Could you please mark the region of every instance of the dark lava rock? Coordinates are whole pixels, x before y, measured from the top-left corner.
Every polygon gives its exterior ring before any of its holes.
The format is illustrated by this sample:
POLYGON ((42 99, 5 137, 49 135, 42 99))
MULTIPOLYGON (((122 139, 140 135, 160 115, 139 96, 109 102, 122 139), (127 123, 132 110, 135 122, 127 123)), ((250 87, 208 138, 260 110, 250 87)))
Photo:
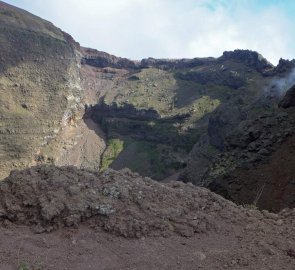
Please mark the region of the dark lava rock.
POLYGON ((253 125, 251 121, 246 121, 244 122, 243 122, 235 129, 228 135, 227 140, 228 144, 233 147, 244 148, 246 148, 250 143, 255 141, 259 138, 262 133, 262 131, 263 127, 261 125, 257 124, 253 125))
POLYGON ((182 80, 192 81, 206 85, 208 82, 213 83, 218 85, 222 85, 230 87, 234 89, 237 89, 241 87, 246 83, 246 79, 244 75, 242 74, 238 74, 229 70, 223 70, 225 71, 221 72, 218 70, 207 70, 205 71, 198 71, 180 72, 176 73, 176 77, 182 80))
POLYGON ((92 66, 101 68, 105 68, 108 67, 122 69, 120 68, 131 69, 137 69, 138 67, 137 63, 134 61, 130 60, 126 58, 117 57, 113 55, 109 54, 105 52, 98 51, 94 49, 84 48, 82 48, 83 51, 82 64, 86 64, 92 66))
POLYGON ((233 51, 225 51, 221 57, 220 56, 219 61, 229 60, 233 60, 246 64, 246 65, 254 68, 259 72, 261 72, 268 69, 272 69, 273 65, 266 60, 262 55, 254 51, 248 50, 235 50, 233 51))
POLYGON ((286 93, 285 97, 280 101, 279 106, 279 107, 286 108, 292 107, 295 106, 295 85, 291 87, 286 93))
POLYGON ((225 150, 226 146, 226 137, 233 129, 233 127, 237 126, 239 122, 241 122, 242 117, 238 107, 236 106, 229 106, 222 104, 216 111, 211 114, 209 119, 208 126, 208 132, 210 144, 220 150, 225 150))
POLYGON ((103 100, 98 104, 92 107, 88 110, 91 110, 94 118, 94 119, 99 121, 104 117, 114 117, 123 118, 125 117, 130 119, 139 120, 153 120, 161 118, 157 111, 151 108, 152 109, 138 109, 131 104, 126 103, 122 106, 118 106, 117 103, 113 103, 109 105, 104 102, 104 100, 103 100))
POLYGON ((202 66, 210 63, 216 61, 215 58, 211 57, 205 58, 183 59, 157 59, 153 58, 149 57, 151 58, 143 59, 141 60, 140 65, 141 68, 147 68, 154 67, 165 70, 171 69, 182 68, 191 68, 199 66, 202 66))
POLYGON ((278 65, 271 71, 266 74, 272 76, 280 74, 290 72, 294 67, 295 69, 295 59, 291 60, 286 60, 281 58, 279 61, 278 65))

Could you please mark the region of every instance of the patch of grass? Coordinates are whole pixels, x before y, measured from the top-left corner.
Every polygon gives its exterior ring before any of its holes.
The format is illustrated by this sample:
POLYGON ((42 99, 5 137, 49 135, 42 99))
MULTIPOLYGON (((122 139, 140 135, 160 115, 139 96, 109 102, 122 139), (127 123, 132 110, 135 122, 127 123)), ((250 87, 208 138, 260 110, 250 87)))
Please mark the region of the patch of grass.
POLYGON ((35 263, 32 265, 26 264, 28 263, 21 262, 18 267, 17 270, 42 270, 43 268, 42 266, 37 263, 35 263))
POLYGON ((30 270, 30 267, 25 263, 21 263, 18 268, 18 270, 30 270))
POLYGON ((118 156, 123 150, 124 148, 124 141, 123 141, 119 139, 110 139, 107 144, 107 147, 103 155, 102 159, 101 166, 100 170, 103 171, 107 169, 111 164, 118 156))
POLYGON ((136 73, 136 80, 127 80, 120 89, 119 87, 117 95, 112 92, 106 94, 105 101, 108 105, 113 101, 117 103, 119 106, 125 103, 128 103, 139 109, 145 109, 152 108, 163 115, 170 114, 173 108, 173 103, 174 93, 177 86, 173 73, 155 68, 150 68, 146 69, 142 69, 139 73, 136 73))

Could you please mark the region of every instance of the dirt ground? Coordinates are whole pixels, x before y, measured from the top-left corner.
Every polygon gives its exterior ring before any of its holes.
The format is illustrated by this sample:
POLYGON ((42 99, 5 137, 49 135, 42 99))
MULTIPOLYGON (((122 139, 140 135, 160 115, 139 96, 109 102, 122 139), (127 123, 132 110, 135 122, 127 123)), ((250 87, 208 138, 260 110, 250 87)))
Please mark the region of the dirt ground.
POLYGON ((251 269, 255 270, 260 269, 288 270, 295 269, 295 253, 287 248, 287 242, 285 250, 278 247, 282 244, 279 240, 275 241, 270 234, 263 237, 245 238, 242 229, 225 235, 215 234, 202 234, 187 238, 179 236, 150 238, 128 239, 111 235, 105 232, 92 230, 87 226, 83 225, 76 229, 65 228, 51 233, 35 234, 28 227, 18 226, 11 226, 7 228, 1 228, 0 257, 0 270, 13 270, 23 263, 35 269, 62 270, 68 269, 73 270, 89 269, 94 270, 136 270, 184 269, 188 270, 207 269, 251 269))
POLYGON ((0 184, 0 270, 20 269, 41 270, 90 269, 94 270, 181 269, 193 270, 202 269, 252 269, 295 270, 295 211, 287 208, 276 215, 267 211, 259 211, 238 206, 205 189, 178 182, 164 184, 142 177, 127 170, 117 172, 110 170, 102 174, 95 173, 70 167, 57 168, 53 166, 40 166, 21 171, 15 171, 0 184), (20 265, 29 267, 19 269, 20 265))

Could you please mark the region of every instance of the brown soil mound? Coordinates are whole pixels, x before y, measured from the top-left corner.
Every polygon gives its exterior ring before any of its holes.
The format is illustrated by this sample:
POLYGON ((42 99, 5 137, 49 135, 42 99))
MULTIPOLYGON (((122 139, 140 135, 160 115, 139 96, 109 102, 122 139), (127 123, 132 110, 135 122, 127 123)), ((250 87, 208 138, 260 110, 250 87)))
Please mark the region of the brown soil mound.
MULTIPOLYGON (((149 178, 144 178, 126 169, 118 172, 111 170, 101 174, 69 167, 40 166, 21 171, 15 171, 0 184, 0 211, 2 220, 7 220, 20 224, 37 225, 36 229, 49 231, 65 226, 75 226, 84 221, 89 221, 92 225, 101 227, 108 231, 127 237, 139 237, 143 235, 158 235, 167 236, 175 233, 185 236, 191 236, 195 233, 224 230, 229 228, 232 224, 247 223, 248 218, 262 219, 263 215, 259 212, 251 212, 228 201, 206 189, 179 182, 174 182, 167 184, 161 184, 149 178)), ((275 220, 279 217, 275 215, 275 220)))
POLYGON ((295 210, 286 209, 277 214, 240 207, 203 188, 179 182, 161 184, 148 178, 143 178, 127 170, 117 172, 111 170, 101 174, 69 167, 58 168, 51 166, 42 166, 20 171, 15 171, 0 184, 0 219, 3 223, 0 232, 0 269, 14 269, 22 262, 35 268, 37 259, 43 265, 43 269, 154 269, 295 269, 295 218, 295 210), (53 231, 49 233, 35 234, 28 229, 33 226, 38 232, 53 231), (73 225, 76 229, 66 228, 73 225))
POLYGON ((139 237, 143 235, 158 235, 167 236, 175 233, 186 236, 191 236, 195 233, 217 231, 233 222, 243 222, 246 213, 245 209, 237 207, 232 203, 202 188, 197 188, 191 185, 175 182, 164 185, 147 178, 142 178, 126 169, 119 172, 110 170, 102 174, 95 173, 70 167, 57 168, 53 166, 40 166, 21 171, 15 171, 0 184, 0 214, 2 220, 6 219, 19 224, 37 225, 35 229, 50 231, 62 226, 76 226, 81 222, 88 220, 92 225, 102 227, 107 231, 128 237, 139 237))

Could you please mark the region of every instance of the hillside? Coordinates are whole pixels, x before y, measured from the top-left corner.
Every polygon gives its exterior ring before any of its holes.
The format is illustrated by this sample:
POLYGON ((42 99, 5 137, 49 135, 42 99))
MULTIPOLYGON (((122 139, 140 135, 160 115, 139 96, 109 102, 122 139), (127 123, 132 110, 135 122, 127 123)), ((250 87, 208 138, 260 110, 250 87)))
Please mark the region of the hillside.
POLYGON ((245 50, 237 50, 233 52, 226 52, 219 58, 204 58, 173 60, 146 59, 136 62, 88 49, 84 49, 82 67, 85 71, 86 82, 92 76, 87 89, 96 97, 97 103, 87 106, 86 117, 92 119, 101 126, 107 137, 107 149, 103 156, 103 167, 108 164, 115 169, 129 168, 141 174, 160 180, 176 179, 208 187, 228 198, 242 204, 252 204, 262 187, 263 190, 258 203, 260 207, 277 211, 287 206, 293 207, 292 198, 294 193, 292 179, 293 158, 289 153, 283 154, 284 145, 288 143, 294 132, 294 113, 292 108, 283 108, 278 106, 287 90, 295 83, 294 69, 295 62, 282 59, 276 68, 270 64, 258 53, 245 50), (287 155, 291 162, 279 165, 280 173, 273 166, 277 155, 287 155), (249 172, 260 171, 259 167, 264 167, 268 174, 253 175, 252 181, 239 175, 244 171, 246 176, 249 172), (285 175, 286 180, 282 181, 280 175, 285 175))
POLYGON ((49 22, 20 9, 0 1, 0 240, 0 270, 101 269, 107 270, 162 269, 241 269, 295 269, 295 200, 295 60, 281 60, 275 67, 257 52, 248 50, 225 51, 220 57, 184 59, 153 59, 131 60, 81 46, 72 37, 49 22))
POLYGON ((40 155, 41 148, 49 142, 59 131, 61 127, 77 110, 80 101, 83 94, 79 85, 78 78, 79 71, 78 66, 79 62, 76 49, 76 44, 71 37, 47 22, 27 12, 0 2, 0 97, 1 106, 0 111, 1 118, 0 137, 0 177, 7 176, 12 168, 22 168, 43 160, 44 156, 40 155))
POLYGON ((38 164, 72 165, 97 171, 105 171, 108 167, 118 170, 126 167, 143 176, 166 182, 174 179, 206 187, 240 204, 252 204, 260 193, 259 199, 256 203, 259 207, 277 211, 288 206, 293 207, 293 156, 288 153, 294 142, 294 109, 278 106, 287 90, 295 84, 294 73, 295 62, 281 59, 277 67, 271 64, 257 52, 246 50, 228 51, 218 58, 170 59, 157 59, 151 58, 135 61, 115 56, 93 49, 82 47, 68 35, 50 23, 27 12, 1 2, 0 9, 1 64, 0 81, 1 122, 0 133, 0 160, 1 178, 7 176, 12 169, 19 169, 38 164), (287 156, 288 162, 282 161, 281 156, 287 156))

